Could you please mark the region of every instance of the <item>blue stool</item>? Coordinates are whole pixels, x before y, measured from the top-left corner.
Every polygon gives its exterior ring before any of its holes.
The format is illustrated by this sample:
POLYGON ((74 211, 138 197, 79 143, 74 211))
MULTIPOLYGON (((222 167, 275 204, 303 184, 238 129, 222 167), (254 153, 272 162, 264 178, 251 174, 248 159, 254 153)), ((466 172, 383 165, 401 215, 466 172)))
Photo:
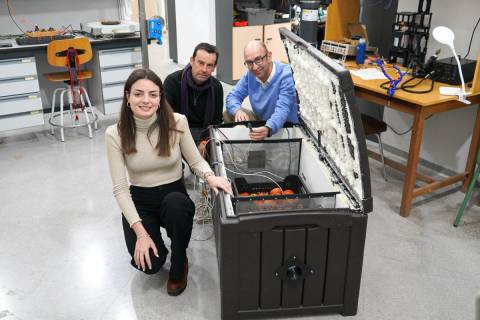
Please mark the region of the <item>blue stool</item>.
POLYGON ((472 195, 474 186, 475 186, 476 182, 480 175, 480 148, 477 154, 476 165, 476 169, 473 177, 468 187, 466 194, 462 203, 459 209, 458 209, 456 217, 453 224, 454 227, 457 227, 463 214, 466 207, 466 206, 470 200, 472 195))

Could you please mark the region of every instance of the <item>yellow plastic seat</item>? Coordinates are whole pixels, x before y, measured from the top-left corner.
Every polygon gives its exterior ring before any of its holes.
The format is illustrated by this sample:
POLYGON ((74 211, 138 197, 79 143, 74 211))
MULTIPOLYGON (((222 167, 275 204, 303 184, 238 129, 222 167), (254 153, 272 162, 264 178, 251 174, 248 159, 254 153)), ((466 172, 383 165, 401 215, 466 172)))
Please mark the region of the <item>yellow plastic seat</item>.
POLYGON ((66 85, 53 91, 51 111, 49 122, 51 126, 51 134, 54 134, 54 127, 60 127, 60 139, 64 143, 64 128, 88 127, 88 132, 89 138, 93 137, 91 125, 93 123, 96 130, 98 127, 97 121, 98 117, 94 111, 89 97, 87 92, 84 88, 82 82, 93 77, 93 73, 89 70, 80 70, 81 65, 84 64, 92 59, 92 48, 89 40, 84 38, 57 40, 50 42, 47 48, 47 60, 50 65, 61 68, 67 69, 67 71, 49 73, 45 73, 44 76, 48 81, 55 83, 63 82, 66 85), (60 110, 55 112, 57 92, 59 94, 60 110), (66 92, 69 107, 66 111, 64 108, 64 98, 66 92))

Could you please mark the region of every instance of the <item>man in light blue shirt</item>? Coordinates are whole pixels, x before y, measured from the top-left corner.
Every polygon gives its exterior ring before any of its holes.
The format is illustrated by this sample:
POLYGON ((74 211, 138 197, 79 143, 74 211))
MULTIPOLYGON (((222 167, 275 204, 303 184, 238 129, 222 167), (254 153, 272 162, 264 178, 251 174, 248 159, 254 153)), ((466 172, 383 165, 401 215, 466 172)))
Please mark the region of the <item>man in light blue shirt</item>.
MULTIPOLYGON (((266 125, 262 127, 253 128, 250 134, 251 140, 262 140, 277 132, 288 121, 294 123, 298 123, 298 107, 294 83, 290 66, 279 62, 272 62, 272 54, 266 47, 264 43, 255 40, 248 43, 244 50, 244 54, 245 64, 248 69, 247 73, 243 76, 228 95, 226 101, 226 107, 229 118, 236 122, 241 121, 262 120, 266 121, 266 125), (248 95, 252 108, 253 114, 245 109, 241 108, 242 102, 248 95)), ((227 122, 230 119, 223 119, 227 122)))

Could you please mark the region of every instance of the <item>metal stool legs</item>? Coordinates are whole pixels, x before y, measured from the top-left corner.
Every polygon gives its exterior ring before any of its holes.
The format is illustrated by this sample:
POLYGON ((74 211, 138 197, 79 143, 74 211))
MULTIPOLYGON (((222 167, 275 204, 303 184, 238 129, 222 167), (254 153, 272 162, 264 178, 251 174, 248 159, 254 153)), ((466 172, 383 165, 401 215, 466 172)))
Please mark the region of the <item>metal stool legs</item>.
MULTIPOLYGON (((53 120, 54 115, 55 113, 55 109, 56 93, 61 91, 66 90, 63 88, 58 88, 54 90, 52 98, 51 111, 49 122, 51 123, 53 120)), ((51 124, 51 133, 53 136, 54 132, 54 128, 51 124)))
POLYGON ((94 115, 95 115, 93 122, 94 124, 94 129, 97 130, 98 128, 97 118, 93 110, 91 102, 89 98, 88 92, 85 90, 83 90, 83 94, 85 97, 87 103, 86 105, 82 99, 82 101, 85 106, 85 110, 88 110, 88 113, 94 115))
POLYGON ((378 140, 379 149, 381 160, 383 167, 383 176, 385 181, 388 181, 386 171, 385 161, 384 158, 383 145, 382 143, 380 134, 375 134, 378 140))
POLYGON ((51 134, 54 135, 54 127, 60 127, 60 138, 63 143, 65 141, 64 134, 64 128, 73 128, 83 126, 88 126, 88 135, 90 139, 93 138, 91 124, 94 123, 94 129, 98 129, 97 121, 98 117, 94 112, 87 91, 76 86, 74 89, 79 95, 81 103, 86 107, 81 111, 73 109, 73 99, 70 87, 64 88, 56 88, 53 94, 51 113, 49 121, 51 128, 51 134), (64 116, 67 110, 64 110, 64 94, 67 93, 69 109, 68 113, 73 123, 66 125, 64 121, 64 116), (55 113, 55 101, 57 92, 60 92, 60 111, 55 113), (84 121, 78 122, 75 118, 82 112, 85 118, 84 121), (59 123, 54 121, 56 117, 59 117, 59 123))
MULTIPOLYGON (((88 113, 88 108, 85 104, 85 99, 84 99, 82 94, 80 94, 80 99, 83 106, 84 104, 85 108, 84 107, 83 112, 85 116, 88 129, 89 134, 89 138, 92 139, 93 137, 91 125, 91 122, 88 113)), ((96 124, 96 121, 95 122, 96 124)))
POLYGON ((463 201, 457 212, 457 214, 453 224, 454 227, 457 227, 460 222, 462 216, 467 205, 471 198, 475 184, 480 175, 480 149, 477 154, 476 165, 476 169, 473 177, 469 185, 463 201))
POLYGON ((365 114, 361 114, 362 125, 364 130, 365 136, 375 135, 377 138, 381 160, 383 167, 383 176, 386 182, 388 180, 386 173, 385 161, 384 157, 383 146, 380 134, 387 130, 387 124, 381 120, 372 117, 365 114))

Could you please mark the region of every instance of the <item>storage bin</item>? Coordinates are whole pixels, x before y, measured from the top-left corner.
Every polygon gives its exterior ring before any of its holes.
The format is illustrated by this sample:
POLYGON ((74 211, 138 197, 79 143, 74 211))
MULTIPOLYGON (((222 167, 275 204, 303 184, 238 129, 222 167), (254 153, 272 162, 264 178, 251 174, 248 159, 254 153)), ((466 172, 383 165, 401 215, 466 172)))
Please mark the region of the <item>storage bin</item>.
POLYGON ((275 10, 270 9, 262 7, 262 3, 259 1, 245 0, 235 2, 235 7, 240 14, 242 20, 247 20, 249 26, 261 25, 272 24, 274 23, 275 10))
POLYGON ((273 10, 262 8, 245 8, 244 11, 246 14, 247 19, 248 23, 249 26, 273 24, 274 20, 275 10, 273 10))
POLYGON ((347 316, 356 314, 359 294, 368 214, 372 209, 369 169, 364 136, 359 113, 356 105, 351 77, 347 71, 288 30, 281 29, 289 56, 300 101, 300 124, 283 127, 275 135, 262 141, 250 141, 246 123, 225 124, 209 129, 213 141, 210 145, 211 164, 217 174, 228 177, 232 181, 233 197, 222 193, 214 199, 213 220, 220 279, 222 319, 265 318, 337 313, 347 316))

